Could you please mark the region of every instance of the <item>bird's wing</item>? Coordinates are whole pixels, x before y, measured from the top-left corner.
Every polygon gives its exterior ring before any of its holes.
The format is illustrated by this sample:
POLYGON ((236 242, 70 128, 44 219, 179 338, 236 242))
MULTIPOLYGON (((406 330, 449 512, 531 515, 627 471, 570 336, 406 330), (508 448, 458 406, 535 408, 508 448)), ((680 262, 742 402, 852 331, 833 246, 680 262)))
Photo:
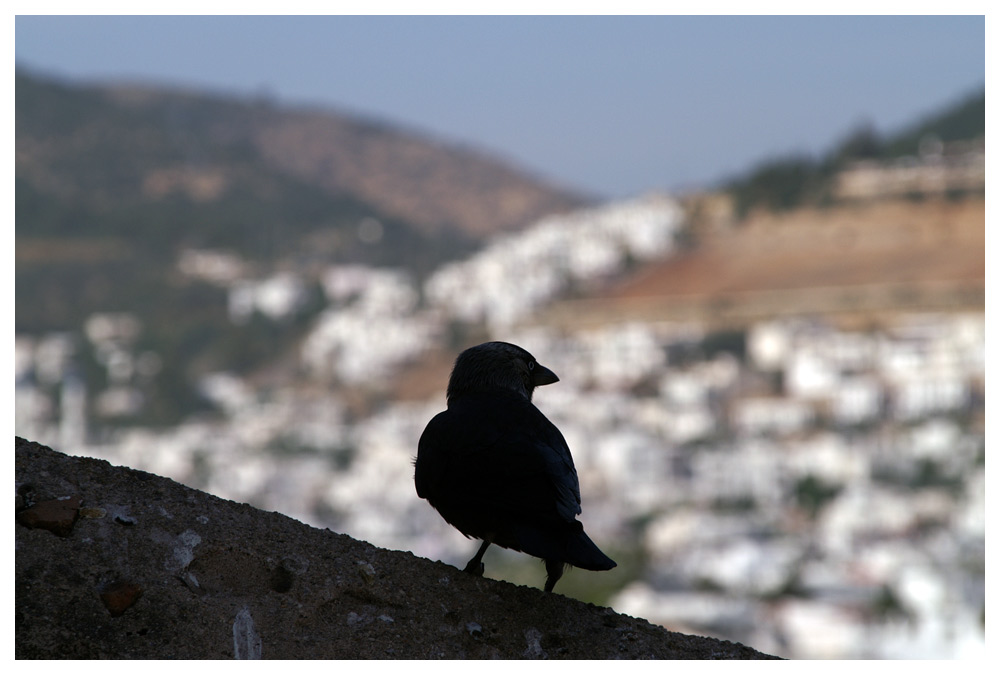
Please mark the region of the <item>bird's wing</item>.
POLYGON ((568 445, 561 433, 541 412, 536 409, 539 420, 538 427, 546 430, 538 435, 535 449, 541 455, 547 476, 555 490, 557 510, 560 516, 567 521, 572 521, 581 511, 581 497, 578 477, 568 445))
POLYGON ((581 511, 581 500, 577 473, 568 446, 559 430, 532 404, 522 398, 508 398, 491 396, 477 399, 473 397, 455 407, 448 428, 452 439, 450 457, 455 475, 475 476, 476 499, 489 502, 499 509, 515 517, 525 517, 534 519, 572 521, 581 511))
POLYGON ((430 421, 419 439, 417 459, 414 464, 414 480, 418 497, 425 499, 432 499, 446 489, 449 478, 449 458, 455 446, 449 429, 455 426, 450 420, 448 410, 437 415, 430 421))

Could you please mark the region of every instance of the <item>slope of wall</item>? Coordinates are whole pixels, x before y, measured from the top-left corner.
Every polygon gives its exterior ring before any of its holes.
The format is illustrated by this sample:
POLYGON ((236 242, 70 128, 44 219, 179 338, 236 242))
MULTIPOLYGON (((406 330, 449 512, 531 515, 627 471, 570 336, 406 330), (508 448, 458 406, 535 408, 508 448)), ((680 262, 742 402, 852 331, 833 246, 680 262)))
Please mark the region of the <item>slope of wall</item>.
POLYGON ((540 590, 467 575, 452 566, 377 547, 331 531, 315 529, 283 515, 224 500, 152 474, 119 467, 100 460, 67 456, 35 443, 16 438, 16 564, 15 646, 17 658, 251 658, 288 659, 409 658, 566 658, 571 659, 644 658, 748 659, 769 657, 743 645, 674 633, 641 620, 540 590))

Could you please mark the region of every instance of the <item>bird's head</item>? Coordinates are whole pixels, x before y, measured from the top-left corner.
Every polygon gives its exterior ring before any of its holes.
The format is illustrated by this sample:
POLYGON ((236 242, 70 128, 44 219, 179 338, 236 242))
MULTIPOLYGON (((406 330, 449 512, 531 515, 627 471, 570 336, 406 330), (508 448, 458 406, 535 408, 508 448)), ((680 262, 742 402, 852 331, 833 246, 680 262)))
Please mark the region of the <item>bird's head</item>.
POLYGON ((538 363, 530 353, 518 346, 504 342, 487 342, 465 350, 457 357, 449 382, 447 394, 449 400, 465 393, 499 391, 513 391, 521 394, 530 401, 535 387, 553 383, 559 380, 554 372, 538 363))

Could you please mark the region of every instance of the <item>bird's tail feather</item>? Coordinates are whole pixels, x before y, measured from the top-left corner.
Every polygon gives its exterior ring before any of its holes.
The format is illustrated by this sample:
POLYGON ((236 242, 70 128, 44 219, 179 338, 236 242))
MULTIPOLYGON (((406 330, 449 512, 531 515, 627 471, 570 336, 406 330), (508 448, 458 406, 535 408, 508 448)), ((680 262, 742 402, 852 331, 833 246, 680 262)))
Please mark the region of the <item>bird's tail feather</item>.
POLYGON ((556 535, 550 530, 543 530, 532 527, 515 527, 517 545, 501 544, 543 559, 565 562, 575 567, 595 571, 609 570, 616 567, 616 563, 601 551, 583 530, 578 520, 575 527, 556 535))
POLYGON ((616 563, 601 551, 591 539, 581 530, 568 541, 566 562, 578 568, 596 571, 608 570, 616 567, 616 563))

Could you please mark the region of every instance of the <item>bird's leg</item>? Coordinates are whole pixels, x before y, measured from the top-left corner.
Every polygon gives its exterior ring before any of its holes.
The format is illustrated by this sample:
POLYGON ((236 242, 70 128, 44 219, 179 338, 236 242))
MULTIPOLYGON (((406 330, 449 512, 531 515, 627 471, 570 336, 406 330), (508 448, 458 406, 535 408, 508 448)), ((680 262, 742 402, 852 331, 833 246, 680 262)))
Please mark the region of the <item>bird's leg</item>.
POLYGON ((565 565, 562 561, 547 559, 545 561, 545 565, 547 576, 546 582, 544 588, 544 592, 552 592, 553 589, 556 583, 561 577, 563 573, 565 565))
POLYGON ((489 539, 484 539, 483 543, 474 557, 469 562, 464 569, 465 572, 478 576, 483 576, 485 567, 482 561, 484 555, 491 542, 489 539))

